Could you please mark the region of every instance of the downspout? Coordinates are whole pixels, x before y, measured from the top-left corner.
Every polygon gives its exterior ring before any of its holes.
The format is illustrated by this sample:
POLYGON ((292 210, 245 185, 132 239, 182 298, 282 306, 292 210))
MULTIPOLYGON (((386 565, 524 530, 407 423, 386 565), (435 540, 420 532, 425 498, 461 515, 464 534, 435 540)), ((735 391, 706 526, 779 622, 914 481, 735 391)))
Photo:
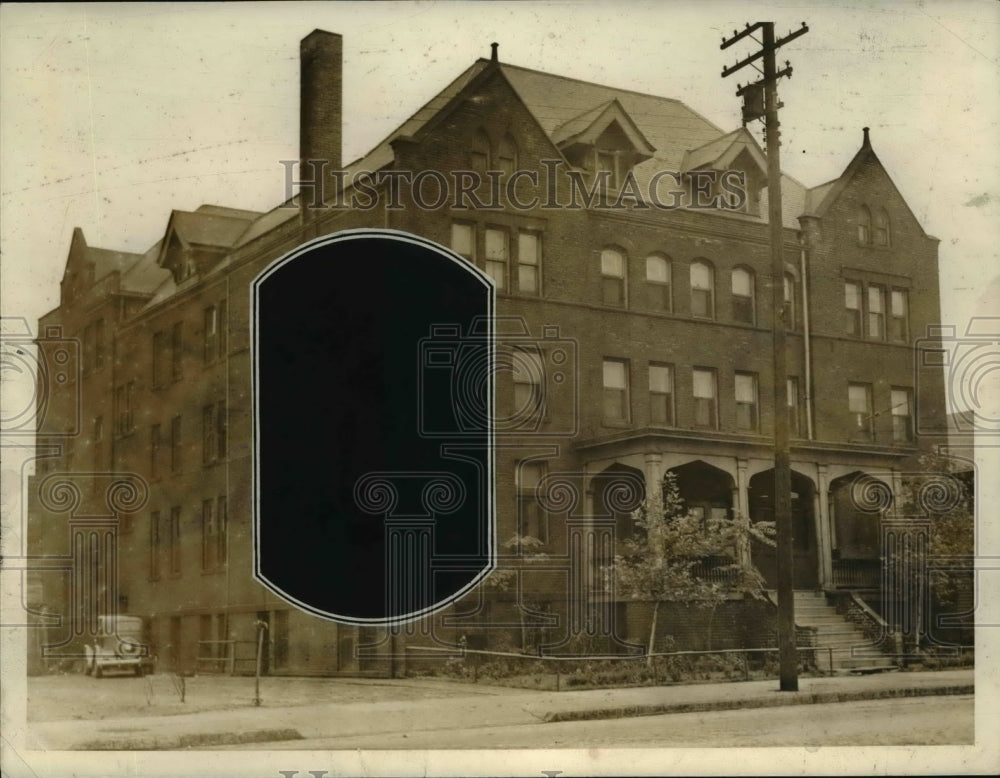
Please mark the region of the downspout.
POLYGON ((813 404, 811 354, 811 334, 807 266, 807 244, 804 232, 799 232, 800 252, 800 276, 802 280, 803 334, 804 364, 804 385, 806 409, 806 436, 809 441, 814 438, 813 425, 813 404))

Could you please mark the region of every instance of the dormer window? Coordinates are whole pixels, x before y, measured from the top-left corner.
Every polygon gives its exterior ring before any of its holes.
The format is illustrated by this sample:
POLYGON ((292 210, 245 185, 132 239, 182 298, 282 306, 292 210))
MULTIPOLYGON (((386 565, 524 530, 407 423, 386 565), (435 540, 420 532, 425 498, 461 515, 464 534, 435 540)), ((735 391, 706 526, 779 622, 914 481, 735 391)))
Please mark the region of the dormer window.
POLYGON ((608 173, 607 180, 607 185, 611 188, 616 189, 620 187, 623 174, 619 169, 619 164, 618 157, 615 151, 603 149, 596 149, 596 160, 595 171, 598 175, 605 171, 608 173))
POLYGON ((761 192, 767 183, 767 162, 761 149, 744 127, 685 153, 681 171, 691 186, 690 196, 692 205, 699 208, 713 207, 732 212, 759 215, 761 210, 761 192))
POLYGON ((617 189, 622 187, 631 169, 654 155, 655 151, 617 100, 612 100, 586 112, 564 124, 554 134, 557 144, 571 164, 591 172, 596 179, 599 175, 606 180, 606 187, 617 189))

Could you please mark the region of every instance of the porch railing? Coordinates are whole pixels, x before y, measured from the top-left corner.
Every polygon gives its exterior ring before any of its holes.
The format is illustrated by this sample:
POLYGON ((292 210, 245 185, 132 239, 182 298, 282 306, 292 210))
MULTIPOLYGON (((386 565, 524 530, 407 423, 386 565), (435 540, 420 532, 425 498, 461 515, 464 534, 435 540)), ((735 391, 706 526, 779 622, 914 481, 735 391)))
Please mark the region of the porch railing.
POLYGON ((854 589, 867 588, 878 588, 880 584, 882 563, 880 559, 841 559, 833 561, 833 582, 835 586, 854 589))

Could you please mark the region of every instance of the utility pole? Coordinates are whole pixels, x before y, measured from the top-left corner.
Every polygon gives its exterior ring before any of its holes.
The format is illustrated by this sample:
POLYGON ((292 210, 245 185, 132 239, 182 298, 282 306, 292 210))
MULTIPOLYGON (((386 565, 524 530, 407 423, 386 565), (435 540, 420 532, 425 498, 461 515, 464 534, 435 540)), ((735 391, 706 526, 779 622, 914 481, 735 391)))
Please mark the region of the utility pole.
POLYGON ((775 52, 783 45, 809 31, 804 21, 800 29, 776 41, 773 22, 758 22, 722 41, 720 48, 725 49, 757 31, 761 31, 760 50, 722 71, 723 79, 750 64, 763 75, 760 80, 738 88, 736 95, 743 97, 743 124, 763 117, 765 124, 768 190, 768 214, 771 248, 774 451, 774 514, 777 532, 778 640, 781 691, 798 691, 798 684, 794 613, 793 574, 793 546, 791 512, 791 482, 787 393, 786 341, 786 315, 784 291, 783 233, 779 149, 779 133, 777 87, 777 78, 793 74, 789 63, 779 72, 775 66, 775 52), (759 59, 763 60, 763 71, 752 63, 759 59))

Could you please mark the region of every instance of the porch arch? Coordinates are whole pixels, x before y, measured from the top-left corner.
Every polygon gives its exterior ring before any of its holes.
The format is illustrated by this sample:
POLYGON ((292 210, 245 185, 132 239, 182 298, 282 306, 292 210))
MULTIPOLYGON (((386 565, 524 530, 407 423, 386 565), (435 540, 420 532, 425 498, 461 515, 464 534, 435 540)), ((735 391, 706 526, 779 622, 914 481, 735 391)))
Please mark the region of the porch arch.
POLYGON ((828 501, 832 532, 833 583, 837 586, 852 588, 875 588, 879 586, 882 553, 881 522, 883 516, 893 507, 893 495, 891 484, 859 469, 831 480, 828 495, 828 501))
MULTIPOLYGON (((819 586, 818 551, 819 545, 816 530, 815 505, 816 486, 813 480, 799 471, 791 470, 791 503, 793 544, 793 588, 815 588, 819 586)), ((774 521, 774 468, 755 473, 749 480, 748 499, 750 518, 753 522, 774 521)), ((775 547, 755 540, 751 545, 751 558, 770 588, 777 588, 777 556, 775 547)))
POLYGON ((699 459, 669 468, 666 472, 676 474, 679 494, 687 509, 706 518, 733 518, 735 479, 729 472, 699 459))

